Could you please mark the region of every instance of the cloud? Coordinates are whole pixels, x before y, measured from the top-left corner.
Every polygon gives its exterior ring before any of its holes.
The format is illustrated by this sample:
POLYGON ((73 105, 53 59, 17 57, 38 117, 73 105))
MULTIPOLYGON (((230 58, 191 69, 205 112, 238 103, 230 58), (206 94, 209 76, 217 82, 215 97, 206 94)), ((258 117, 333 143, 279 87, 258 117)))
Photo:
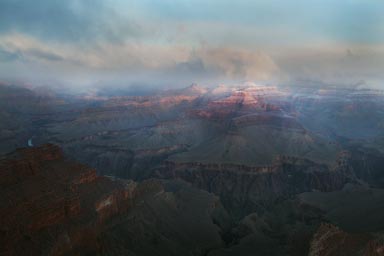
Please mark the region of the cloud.
POLYGON ((24 0, 2 0, 0 3, 0 33, 5 34, 12 32, 24 33, 30 35, 40 37, 49 40, 54 40, 76 42, 88 42, 92 40, 101 40, 118 41, 131 35, 138 35, 140 32, 140 28, 128 19, 121 16, 110 6, 108 1, 98 0, 36 0, 32 1, 24 0))
MULTIPOLYGON (((115 80, 112 76, 117 76, 122 82, 125 78, 133 79, 138 82, 156 81, 157 84, 165 84, 180 81, 184 83, 211 81, 273 81, 305 79, 316 80, 331 83, 354 83, 364 81, 368 82, 384 80, 384 76, 381 72, 384 68, 384 46, 358 46, 346 48, 343 44, 337 45, 324 45, 302 48, 287 48, 276 51, 271 55, 266 51, 244 48, 211 46, 207 44, 196 47, 175 44, 128 42, 99 42, 84 48, 80 45, 62 42, 43 41, 38 38, 16 33, 0 36, 0 63, 13 62, 17 61, 23 66, 37 66, 59 75, 57 79, 76 73, 81 77, 82 81, 93 81, 102 76, 104 81, 115 80)), ((41 71, 34 76, 43 78, 47 75, 41 71)), ((9 69, 0 73, 9 76, 9 69)), ((23 76, 19 70, 14 76, 23 76)))
POLYGON ((50 62, 53 61, 64 61, 64 58, 58 50, 51 47, 33 38, 19 34, 11 34, 13 35, 0 36, 0 55, 5 56, 7 61, 15 61, 17 60, 22 61, 26 61, 41 60, 50 62))
POLYGON ((27 54, 34 57, 50 61, 63 61, 64 59, 63 57, 57 54, 43 51, 36 49, 32 49, 26 52, 26 54, 27 54))
POLYGON ((62 62, 63 65, 70 66, 79 66, 91 70, 118 71, 129 73, 134 73, 138 71, 153 71, 166 73, 170 75, 177 75, 180 71, 190 75, 201 76, 215 76, 218 78, 250 80, 254 79, 261 80, 267 79, 276 74, 279 69, 272 59, 267 54, 260 51, 255 51, 243 49, 202 46, 196 48, 192 47, 186 47, 182 45, 160 44, 148 44, 132 42, 119 43, 111 42, 107 42, 91 45, 83 50, 81 46, 70 44, 60 43, 44 42, 36 38, 20 34, 11 34, 4 36, 0 36, 0 48, 8 57, 15 56, 24 61, 45 62, 62 62))
POLYGON ((222 0, 202 1, 102 0, 0 0, 0 79, 11 76, 21 79, 24 73, 28 73, 27 79, 47 81, 47 77, 65 81, 76 76, 79 81, 88 81, 135 80, 139 82, 146 80, 156 83, 169 83, 173 80, 187 83, 204 81, 253 80, 306 79, 336 81, 383 80, 383 62, 384 56, 382 52, 384 20, 381 14, 384 4, 379 1, 366 2, 344 0, 338 1, 326 0, 296 1, 287 3, 277 0, 267 1, 236 1, 222 0))
POLYGON ((19 58, 19 54, 16 52, 12 52, 5 49, 0 48, 0 62, 7 62, 17 60, 19 58))
POLYGON ((359 45, 346 48, 346 45, 336 45, 329 47, 318 47, 286 50, 273 56, 282 71, 290 75, 291 80, 300 79, 309 79, 334 84, 355 84, 364 80, 368 86, 380 83, 383 89, 384 75, 382 71, 384 68, 384 45, 366 46, 359 45))
POLYGON ((214 70, 224 74, 225 77, 234 79, 257 80, 266 80, 277 74, 279 69, 272 59, 267 54, 260 51, 253 51, 244 49, 222 48, 203 48, 194 52, 194 58, 200 59, 202 63, 206 68, 214 70))

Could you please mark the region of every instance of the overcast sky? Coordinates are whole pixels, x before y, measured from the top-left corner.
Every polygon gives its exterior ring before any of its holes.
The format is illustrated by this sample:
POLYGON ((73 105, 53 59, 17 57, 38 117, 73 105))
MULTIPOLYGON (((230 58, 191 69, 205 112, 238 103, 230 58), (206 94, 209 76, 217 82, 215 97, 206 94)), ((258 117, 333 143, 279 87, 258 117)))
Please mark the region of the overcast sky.
POLYGON ((0 81, 20 82, 24 83, 81 88, 103 86, 185 86, 195 82, 205 84, 215 84, 248 81, 267 83, 296 83, 296 81, 311 80, 339 84, 355 84, 360 83, 384 89, 384 1, 380 0, 248 0, 156 0, 0 0, 0 81))

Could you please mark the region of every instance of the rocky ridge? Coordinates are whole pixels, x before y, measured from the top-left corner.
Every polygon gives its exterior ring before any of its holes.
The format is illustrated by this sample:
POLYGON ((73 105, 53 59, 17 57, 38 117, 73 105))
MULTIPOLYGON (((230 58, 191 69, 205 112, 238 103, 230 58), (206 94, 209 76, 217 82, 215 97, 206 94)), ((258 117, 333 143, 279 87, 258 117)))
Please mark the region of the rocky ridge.
POLYGON ((218 198, 206 192, 198 190, 185 183, 169 181, 169 182, 151 179, 138 183, 113 177, 98 176, 95 170, 65 157, 59 147, 51 144, 46 144, 39 147, 21 149, 6 155, 0 159, 0 182, 1 186, 0 205, 0 255, 137 255, 169 255, 173 253, 178 255, 187 253, 193 250, 199 256, 212 249, 224 246, 220 234, 222 228, 226 227, 229 219, 218 198))

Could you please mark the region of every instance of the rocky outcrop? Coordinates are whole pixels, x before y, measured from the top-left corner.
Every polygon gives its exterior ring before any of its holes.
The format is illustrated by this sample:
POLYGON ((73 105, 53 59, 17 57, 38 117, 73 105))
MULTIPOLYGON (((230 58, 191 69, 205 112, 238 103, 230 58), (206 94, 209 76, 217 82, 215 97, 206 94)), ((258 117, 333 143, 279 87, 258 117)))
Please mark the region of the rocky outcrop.
POLYGON ((11 154, 7 155, 2 159, 0 161, 1 177, 0 184, 2 187, 14 184, 26 177, 32 176, 36 175, 38 171, 41 167, 41 163, 47 160, 56 160, 61 159, 63 155, 60 149, 52 145, 46 145, 45 147, 41 148, 37 151, 32 149, 19 149, 17 154, 11 154))
POLYGON ((349 233, 342 230, 338 227, 332 224, 322 223, 314 235, 310 245, 310 249, 309 256, 351 256, 355 255, 368 256, 377 256, 384 255, 384 244, 382 239, 378 239, 373 237, 373 235, 361 233, 349 233))
POLYGON ((37 148, 21 149, 7 156, 0 161, 1 204, 0 217, 0 233, 1 255, 62 255, 68 253, 97 251, 98 247, 97 235, 103 230, 105 225, 112 217, 125 213, 131 206, 136 195, 134 183, 119 181, 114 181, 108 178, 97 176, 95 170, 75 162, 65 159, 60 149, 54 145, 48 144, 37 148))
POLYGON ((192 253, 196 255, 205 255, 207 251, 224 245, 221 235, 222 229, 228 229, 230 220, 218 197, 204 191, 199 190, 184 182, 164 181, 149 179, 139 183, 112 177, 98 176, 95 170, 64 157, 60 148, 50 144, 34 148, 22 149, 5 156, 0 161, 0 255, 138 255, 186 255, 192 253))

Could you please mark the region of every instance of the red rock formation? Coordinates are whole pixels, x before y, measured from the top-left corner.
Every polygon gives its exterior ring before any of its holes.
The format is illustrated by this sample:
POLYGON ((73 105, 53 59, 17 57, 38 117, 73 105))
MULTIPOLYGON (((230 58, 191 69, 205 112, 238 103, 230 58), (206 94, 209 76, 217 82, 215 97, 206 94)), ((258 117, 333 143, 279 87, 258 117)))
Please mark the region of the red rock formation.
POLYGON ((349 256, 353 255, 372 256, 377 256, 384 255, 384 244, 383 242, 373 238, 370 234, 353 233, 349 233, 342 230, 335 225, 323 223, 320 226, 317 231, 314 235, 311 243, 310 248, 309 256, 349 256))
POLYGON ((383 256, 384 254, 384 243, 383 239, 374 239, 376 240, 371 240, 367 245, 366 247, 364 256, 383 256))
POLYGON ((97 177, 95 170, 64 158, 60 148, 49 144, 36 148, 20 149, 0 160, 0 182, 1 186, 0 203, 0 255, 58 255, 97 251, 98 247, 97 237, 107 222, 114 216, 125 213, 133 203, 135 184, 121 181, 114 181, 105 177, 97 177))

